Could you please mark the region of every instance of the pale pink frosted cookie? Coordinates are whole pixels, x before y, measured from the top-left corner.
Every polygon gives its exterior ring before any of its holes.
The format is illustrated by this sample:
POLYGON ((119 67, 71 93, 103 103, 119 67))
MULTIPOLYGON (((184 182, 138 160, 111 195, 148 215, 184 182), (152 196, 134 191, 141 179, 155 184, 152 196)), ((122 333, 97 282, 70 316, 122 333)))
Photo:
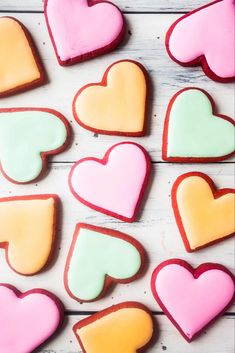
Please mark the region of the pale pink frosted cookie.
POLYGON ((166 36, 166 46, 168 53, 172 59, 183 66, 194 66, 201 65, 206 75, 213 80, 224 83, 233 81, 235 77, 235 0, 218 0, 191 12, 178 19, 169 29, 166 36))
POLYGON ((20 292, 10 285, 0 284, 0 353, 30 353, 36 349, 55 333, 62 322, 63 316, 63 307, 59 300, 52 294, 42 289, 36 289, 23 293, 20 292))
POLYGON ((44 10, 49 33, 60 65, 70 65, 109 52, 117 47, 124 37, 125 29, 124 19, 122 13, 114 4, 98 0, 45 0, 44 10))
POLYGON ((151 164, 148 154, 140 145, 129 142, 122 142, 111 147, 106 153, 103 159, 91 158, 85 158, 77 162, 73 167, 69 176, 69 185, 72 192, 79 201, 92 208, 98 211, 128 222, 133 222, 136 218, 140 203, 149 179, 151 164))
POLYGON ((201 264, 198 268, 194 269, 185 261, 178 259, 172 259, 162 263, 154 270, 151 281, 151 286, 154 297, 164 312, 176 327, 185 339, 190 342, 229 307, 233 303, 235 288, 234 277, 224 266, 217 264, 209 263, 201 264))

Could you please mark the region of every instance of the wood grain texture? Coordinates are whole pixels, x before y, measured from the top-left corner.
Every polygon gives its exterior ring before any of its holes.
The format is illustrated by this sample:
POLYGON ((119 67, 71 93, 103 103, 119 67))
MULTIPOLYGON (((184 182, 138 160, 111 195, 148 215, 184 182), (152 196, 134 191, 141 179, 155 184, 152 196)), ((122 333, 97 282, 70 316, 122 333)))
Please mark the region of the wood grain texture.
MULTIPOLYGON (((235 317, 224 317, 219 321, 201 335, 200 339, 194 341, 190 344, 185 341, 165 316, 159 316, 155 317, 159 332, 159 336, 154 346, 146 352, 149 353, 193 353, 197 352, 202 353, 233 353, 233 344, 231 340, 234 334, 233 330, 235 321, 235 317)), ((80 316, 70 316, 68 319, 63 332, 56 338, 43 347, 38 353, 82 353, 76 338, 70 328, 72 326, 84 317, 80 316)))
MULTIPOLYGON (((60 297, 68 311, 97 311, 116 303, 129 300, 139 301, 145 304, 154 311, 161 311, 159 307, 153 298, 150 289, 150 280, 152 271, 160 262, 170 258, 181 258, 196 266, 204 262, 218 262, 233 270, 234 260, 233 246, 234 242, 232 238, 213 246, 191 254, 185 251, 182 240, 175 222, 171 205, 170 195, 172 184, 180 174, 195 170, 207 173, 219 187, 233 187, 233 164, 183 165, 153 164, 153 168, 149 188, 141 208, 137 222, 130 224, 120 221, 90 209, 82 204, 74 198, 69 189, 67 181, 72 164, 52 164, 47 177, 36 184, 26 185, 14 185, 0 176, 1 196, 19 195, 41 193, 57 193, 61 199, 62 207, 60 217, 60 231, 58 235, 58 247, 53 261, 48 270, 32 277, 23 277, 16 274, 8 267, 5 261, 3 250, 0 251, 0 282, 8 282, 15 285, 18 289, 22 291, 35 287, 41 287, 51 291, 60 297), (96 302, 79 304, 68 296, 63 286, 63 276, 66 259, 75 227, 77 222, 84 222, 125 232, 140 241, 145 248, 149 257, 146 275, 131 284, 123 285, 118 285, 104 298, 96 302)), ((98 156, 97 145, 93 142, 94 155, 98 156)))
POLYGON ((95 142, 101 156, 110 145, 125 140, 135 141, 143 145, 148 151, 153 161, 161 161, 162 130, 167 106, 171 97, 179 90, 186 87, 195 86, 207 90, 214 98, 220 113, 234 117, 235 98, 232 84, 219 84, 210 80, 205 76, 200 68, 183 68, 172 61, 168 56, 165 50, 164 41, 165 34, 171 23, 177 19, 180 15, 127 15, 128 27, 131 34, 127 34, 126 42, 117 50, 110 54, 79 64, 66 68, 59 66, 47 31, 43 14, 15 14, 28 28, 32 34, 39 49, 49 77, 50 82, 39 88, 1 100, 1 108, 22 106, 49 107, 58 110, 66 116, 71 122, 74 135, 72 147, 67 152, 60 154, 52 160, 57 161, 76 161, 79 156, 87 156, 92 155, 94 151, 93 145, 95 142), (76 123, 72 115, 72 100, 77 91, 85 84, 100 81, 107 67, 114 62, 122 59, 131 59, 136 60, 143 64, 149 72, 152 83, 152 98, 150 102, 149 127, 149 135, 142 138, 127 138, 101 135, 95 138, 93 133, 82 128, 76 123))
MULTIPOLYGON (((133 0, 113 0, 113 3, 120 7, 123 11, 128 12, 150 12, 154 13, 159 12, 187 12, 192 10, 207 3, 209 1, 201 0, 194 0, 190 1, 186 0, 133 0)), ((43 11, 43 0, 1 0, 0 6, 0 10, 11 11, 19 10, 24 11, 43 11)))
MULTIPOLYGON (((142 302, 155 312, 160 332, 156 345, 147 353, 165 352, 170 353, 233 353, 234 347, 235 307, 229 310, 230 316, 224 316, 199 339, 190 344, 186 343, 170 322, 161 312, 150 291, 150 276, 156 265, 169 258, 181 258, 196 266, 204 262, 218 262, 233 270, 234 266, 234 240, 230 239, 192 254, 186 253, 174 219, 170 198, 171 185, 179 175, 191 171, 200 171, 209 175, 219 187, 234 187, 234 158, 225 163, 203 164, 175 164, 161 163, 161 140, 166 107, 173 94, 184 87, 195 86, 207 90, 215 99, 220 113, 234 117, 234 86, 215 83, 205 77, 200 68, 187 69, 179 66, 170 60, 165 51, 164 42, 165 33, 171 24, 181 15, 176 12, 187 12, 206 3, 201 0, 188 1, 184 0, 114 0, 127 13, 128 32, 125 42, 119 49, 108 55, 64 69, 58 65, 46 28, 43 13, 11 13, 24 23, 33 35, 49 77, 50 82, 44 86, 22 94, 0 100, 1 108, 27 106, 56 108, 68 118, 73 129, 72 148, 50 160, 48 175, 36 184, 22 185, 13 185, 0 174, 0 197, 41 193, 57 193, 61 199, 60 226, 54 260, 45 272, 33 277, 24 277, 16 274, 7 266, 4 255, 4 251, 0 249, 0 282, 6 282, 15 285, 21 291, 40 287, 52 291, 64 302, 67 312, 64 328, 55 338, 39 350, 40 353, 82 353, 71 329, 72 325, 82 318, 82 312, 101 310, 111 305, 124 301, 133 300, 142 302), (87 83, 100 81, 106 68, 115 61, 121 59, 131 59, 139 61, 144 65, 151 75, 152 87, 151 113, 149 117, 149 135, 143 138, 131 138, 127 139, 142 144, 150 154, 153 164, 153 169, 150 186, 140 210, 138 221, 132 224, 124 223, 90 209, 81 204, 73 197, 68 188, 67 178, 73 162, 85 156, 102 157, 104 153, 111 145, 126 139, 101 135, 96 136, 80 127, 73 119, 71 109, 71 102, 77 90, 87 83), (137 281, 127 285, 118 285, 102 300, 92 303, 80 304, 69 298, 63 286, 63 275, 65 263, 75 226, 79 221, 123 231, 133 236, 141 242, 146 249, 149 256, 147 270, 144 276, 137 281), (152 14, 142 14, 147 11, 152 14)), ((0 0, 1 16, 10 14, 3 11, 43 11, 43 0, 0 0)))

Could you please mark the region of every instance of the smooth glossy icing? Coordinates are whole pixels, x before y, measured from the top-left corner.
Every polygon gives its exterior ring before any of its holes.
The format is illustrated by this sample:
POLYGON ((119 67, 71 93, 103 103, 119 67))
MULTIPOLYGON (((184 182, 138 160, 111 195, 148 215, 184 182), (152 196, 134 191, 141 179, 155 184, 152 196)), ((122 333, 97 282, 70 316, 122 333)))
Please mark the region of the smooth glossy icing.
POLYGON ((10 265, 15 271, 25 275, 30 275, 39 272, 46 264, 51 253, 54 235, 55 219, 55 199, 49 196, 41 199, 35 195, 29 199, 15 200, 14 198, 11 200, 0 199, 0 245, 4 243, 8 243, 7 252, 7 258, 10 265))
POLYGON ((64 122, 55 115, 46 111, 33 110, 31 111, 10 111, 8 112, 0 111, 0 154, 1 166, 7 177, 16 182, 20 183, 32 181, 39 176, 43 168, 43 163, 41 153, 56 150, 62 147, 67 138, 67 131, 64 122))
POLYGON ((229 193, 220 197, 215 199, 209 184, 204 178, 197 176, 192 176, 184 179, 177 188, 177 203, 184 229, 191 249, 193 250, 204 245, 218 240, 235 232, 235 193, 229 193))
POLYGON ((207 95, 203 91, 196 89, 188 89, 179 94, 174 101, 170 112, 168 129, 167 152, 167 157, 196 158, 214 158, 224 156, 234 152, 235 148, 235 142, 234 138, 235 132, 235 127, 231 122, 213 115, 211 102, 207 95))
POLYGON ((141 133, 144 128, 145 116, 146 94, 147 88, 145 74, 138 63, 128 61, 116 62, 106 73, 107 77, 107 82, 100 84, 85 86, 78 94, 75 98, 74 107, 75 118, 88 128, 109 132, 136 133, 141 133))
POLYGON ((201 330, 223 310, 232 300, 234 293, 234 283, 231 277, 225 272, 220 270, 214 269, 209 270, 203 273, 196 280, 193 275, 193 274, 184 267, 177 264, 168 264, 161 269, 158 273, 155 284, 156 290, 159 297, 168 312, 176 322, 187 337, 190 339, 201 330))
POLYGON ((0 336, 0 351, 3 353, 30 353, 33 351, 48 339, 56 330, 60 322, 60 312, 55 302, 52 298, 42 292, 27 293, 22 295, 22 297, 18 297, 13 290, 3 285, 0 285, 0 325, 1 329, 0 336))
POLYGON ((74 245, 72 256, 68 265, 67 284, 70 291, 75 297, 81 300, 94 300, 101 294, 104 288, 106 277, 107 274, 115 280, 122 280, 130 278, 137 274, 141 266, 141 257, 139 252, 135 246, 123 239, 112 236, 93 230, 84 228, 80 228, 78 234, 76 234, 76 241, 74 245))
POLYGON ((234 0, 223 0, 206 7, 187 16, 177 23, 169 39, 169 49, 174 58, 183 63, 188 63, 203 55, 204 55, 211 71, 221 78, 235 77, 235 34, 234 30, 235 24, 235 4, 234 0))
POLYGON ((102 2, 92 6, 88 6, 87 0, 70 0, 69 2, 66 0, 48 0, 46 4, 46 10, 47 18, 56 48, 58 57, 61 61, 65 61, 91 53, 101 49, 101 50, 110 45, 118 38, 123 29, 123 18, 121 12, 113 4, 102 2))
POLYGON ((75 326, 75 331, 82 343, 85 352, 94 353, 136 353, 138 349, 144 347, 151 339, 153 332, 153 324, 151 316, 145 311, 141 309, 132 307, 134 308, 124 308, 114 312, 110 312, 107 316, 101 317, 97 320, 87 325, 76 330, 75 326))
POLYGON ((76 197, 85 203, 89 203, 88 206, 95 208, 102 212, 117 216, 125 217, 127 219, 132 219, 135 213, 136 208, 146 180, 147 170, 150 168, 147 156, 144 152, 138 145, 131 143, 123 143, 113 146, 109 152, 108 162, 104 165, 99 160, 89 159, 82 160, 75 165, 70 175, 70 186, 76 197))
POLYGON ((0 58, 0 94, 17 88, 39 80, 41 75, 33 53, 25 33, 19 22, 10 17, 2 17, 0 20, 0 49, 1 53, 0 58))

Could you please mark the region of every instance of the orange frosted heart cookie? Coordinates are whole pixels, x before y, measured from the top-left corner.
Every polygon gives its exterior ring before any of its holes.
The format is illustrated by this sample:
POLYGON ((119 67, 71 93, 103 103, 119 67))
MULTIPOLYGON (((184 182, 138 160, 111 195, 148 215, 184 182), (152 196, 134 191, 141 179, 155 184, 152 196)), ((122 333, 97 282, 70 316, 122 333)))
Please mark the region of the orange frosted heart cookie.
POLYGON ((205 174, 197 172, 191 172, 182 175, 177 179, 173 186, 172 193, 172 203, 176 220, 178 226, 187 251, 191 252, 220 241, 231 236, 235 233, 235 220, 234 216, 235 212, 235 189, 216 189, 216 188, 212 180, 205 174))
POLYGON ((0 60, 0 97, 6 96, 38 86, 44 83, 46 76, 37 51, 30 34, 23 24, 14 18, 10 17, 0 17, 0 53, 1 51, 0 60))
POLYGON ((126 302, 111 307, 82 320, 74 326, 73 330, 80 343, 83 353, 136 353, 139 349, 143 350, 150 342, 152 338, 154 329, 153 320, 149 310, 141 304, 133 302, 126 302))
POLYGON ((97 84, 90 84, 80 89, 74 99, 73 106, 73 110, 74 116, 78 123, 85 128, 94 132, 113 135, 140 136, 145 135, 146 104, 148 87, 147 86, 147 73, 143 66, 138 62, 126 60, 113 63, 106 71, 101 82, 97 84))
POLYGON ((42 270, 48 262, 52 253, 55 237, 58 199, 57 195, 33 195, 31 196, 23 196, 0 199, 0 247, 5 248, 6 252, 7 261, 12 269, 17 272, 24 275, 32 275, 42 270))

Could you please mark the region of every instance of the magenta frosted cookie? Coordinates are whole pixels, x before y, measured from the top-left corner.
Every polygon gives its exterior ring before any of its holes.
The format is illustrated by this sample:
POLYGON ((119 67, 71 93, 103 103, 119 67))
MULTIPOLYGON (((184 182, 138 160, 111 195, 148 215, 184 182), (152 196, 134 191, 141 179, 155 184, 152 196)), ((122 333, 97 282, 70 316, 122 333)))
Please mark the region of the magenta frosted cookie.
POLYGON ((138 210, 142 199, 149 179, 151 164, 149 156, 143 147, 135 143, 127 142, 121 142, 108 149, 103 159, 99 159, 90 157, 79 160, 72 168, 69 177, 69 185, 72 192, 78 200, 87 206, 98 211, 127 222, 132 222, 136 219, 138 210))
POLYGON ((185 66, 196 66, 201 65, 206 75, 213 80, 224 83, 233 81, 235 77, 235 43, 234 38, 235 16, 235 4, 234 0, 217 0, 193 11, 181 17, 171 26, 166 35, 166 46, 169 56, 180 65, 185 66))
POLYGON ((52 336, 53 336, 63 321, 63 307, 58 298, 56 298, 53 294, 41 289, 34 289, 24 293, 20 293, 17 289, 9 285, 4 284, 0 284, 0 352, 5 353, 31 353, 45 342, 52 336))
POLYGON ((198 268, 194 269, 185 261, 178 259, 173 259, 163 262, 154 270, 151 281, 151 286, 153 295, 163 311, 168 317, 186 340, 190 342, 194 339, 209 325, 227 310, 233 302, 234 298, 235 288, 234 277, 227 268, 219 264, 207 263, 200 265, 198 268))
POLYGON ((110 229, 95 226, 81 223, 77 224, 65 267, 64 281, 65 287, 69 295, 74 299, 78 301, 93 301, 102 297, 112 284, 118 283, 122 284, 129 283, 137 279, 143 271, 145 260, 145 251, 141 244, 132 237, 120 232, 110 229))
POLYGON ((125 33, 125 25, 123 16, 120 10, 112 3, 98 0, 45 0, 44 8, 45 16, 49 32, 56 54, 59 64, 64 66, 69 65, 92 58, 111 51, 116 48, 123 38, 125 33))

